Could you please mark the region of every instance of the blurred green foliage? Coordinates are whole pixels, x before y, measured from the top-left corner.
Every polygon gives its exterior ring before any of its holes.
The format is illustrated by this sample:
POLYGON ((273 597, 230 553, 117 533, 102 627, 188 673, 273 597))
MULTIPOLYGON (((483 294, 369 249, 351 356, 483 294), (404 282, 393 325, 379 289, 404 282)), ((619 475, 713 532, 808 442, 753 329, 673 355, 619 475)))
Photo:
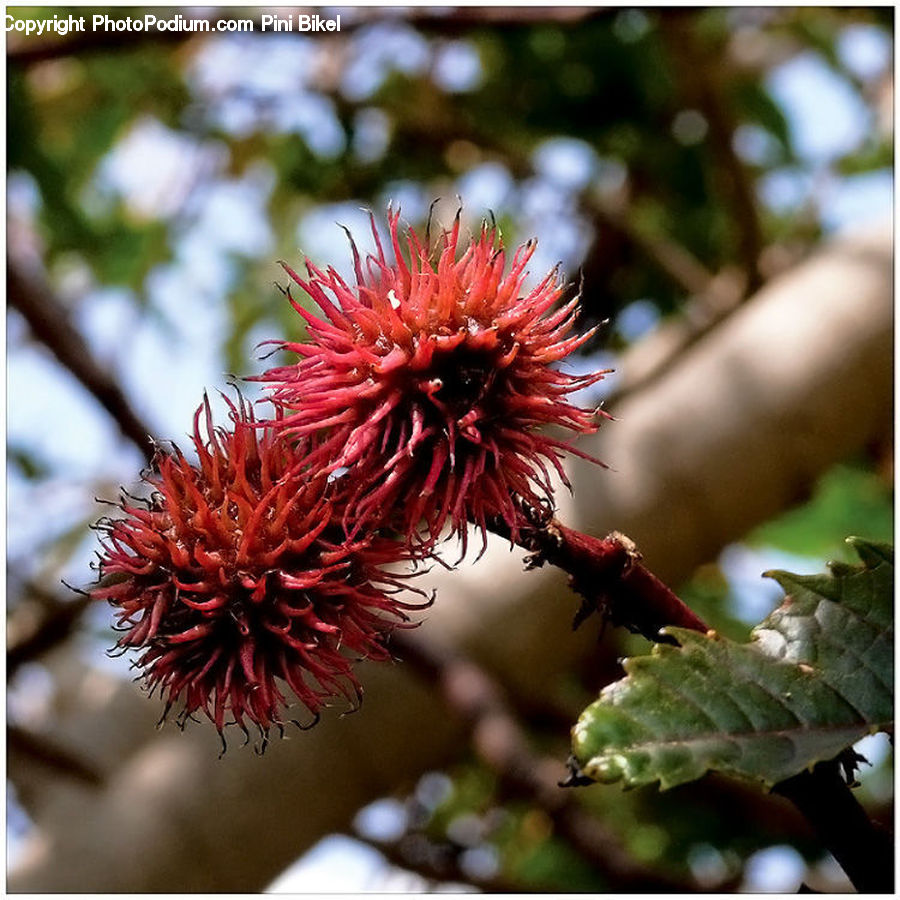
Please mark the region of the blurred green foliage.
MULTIPOLYGON (((127 196, 97 205, 100 165, 138 120, 154 119, 181 136, 226 150, 224 176, 237 178, 261 163, 275 175, 267 210, 280 241, 313 205, 349 200, 380 209, 395 184, 413 182, 427 196, 446 196, 457 179, 488 161, 506 168, 517 191, 497 213, 510 226, 512 242, 528 237, 523 193, 535 177, 534 151, 547 140, 562 137, 583 143, 594 155, 594 174, 613 166, 613 187, 604 189, 602 177, 574 194, 576 214, 595 232, 588 254, 572 252, 567 262, 572 272, 584 265, 587 309, 598 319, 613 315, 633 299, 650 298, 663 313, 678 308, 686 291, 616 227, 595 215, 596 198, 625 216, 630 230, 648 240, 674 238, 711 272, 746 263, 740 257, 742 221, 726 195, 722 146, 701 95, 684 73, 694 69, 714 85, 713 103, 730 131, 739 125, 759 128, 774 148, 764 164, 745 163, 749 185, 764 172, 798 163, 786 117, 764 81, 769 66, 810 47, 847 77, 834 46, 843 29, 853 22, 884 22, 880 11, 741 10, 722 8, 693 14, 656 10, 588 11, 573 21, 547 14, 548 21, 456 25, 440 14, 418 16, 416 27, 429 55, 461 42, 477 54, 481 76, 466 90, 447 90, 425 65, 408 71, 395 60, 382 65, 374 89, 347 87, 348 73, 324 73, 267 88, 230 83, 206 96, 197 89, 196 60, 216 40, 259 59, 258 43, 275 37, 255 34, 182 39, 130 32, 79 54, 58 53, 26 66, 17 66, 14 46, 8 74, 9 170, 30 173, 41 200, 38 221, 49 269, 63 254, 74 253, 89 266, 98 283, 127 285, 142 297, 148 272, 172 257, 180 230, 191 221, 184 205, 162 219, 136 217, 127 196), (278 117, 292 90, 298 105, 312 99, 336 121, 343 146, 324 151, 278 117), (383 151, 363 158, 356 150, 367 112, 383 115, 388 135, 383 151), (750 38, 771 43, 771 56, 744 63, 734 46, 750 38), (703 115, 696 133, 673 133, 673 123, 685 109, 703 115), (238 127, 209 106, 240 110, 238 127)), ((232 364, 244 333, 278 303, 270 291, 272 258, 236 260, 230 334, 225 341, 232 364)), ((348 53, 409 33, 399 17, 369 26, 362 21, 347 37, 348 53)), ((886 166, 889 140, 869 141, 839 161, 844 173, 886 166)), ((792 229, 780 214, 761 209, 761 235, 789 239, 792 229)), ((14 16, 49 15, 51 11, 19 8, 14 16)), ((806 241, 816 238, 806 227, 792 232, 806 241)), ((114 11, 116 16, 141 14, 138 8, 114 11)))
POLYGON ((893 539, 893 487, 881 474, 861 465, 838 465, 823 476, 809 502, 787 512, 756 529, 747 536, 748 543, 759 546, 768 545, 797 555, 854 562, 854 553, 844 540, 845 535, 856 535, 868 540, 891 543, 893 539))

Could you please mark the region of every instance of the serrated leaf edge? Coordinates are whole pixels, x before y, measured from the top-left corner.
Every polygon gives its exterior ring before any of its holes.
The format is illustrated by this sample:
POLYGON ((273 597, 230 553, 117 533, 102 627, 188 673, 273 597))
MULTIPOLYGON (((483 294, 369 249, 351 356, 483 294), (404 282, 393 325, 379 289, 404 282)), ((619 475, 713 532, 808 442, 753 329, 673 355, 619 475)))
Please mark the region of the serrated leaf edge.
MULTIPOLYGON (((649 654, 621 660, 627 676, 602 689, 599 699, 590 705, 589 709, 606 696, 621 690, 627 680, 637 668, 636 661, 684 651, 691 646, 701 646, 704 641, 727 641, 713 630, 703 633, 675 627, 662 628, 660 633, 674 637, 680 645, 679 649, 661 644, 654 644, 649 654)), ((894 551, 891 545, 851 536, 846 539, 860 558, 862 565, 852 566, 828 564, 829 572, 833 577, 846 577, 854 573, 873 569, 882 564, 894 565, 894 551)), ((656 748, 715 740, 728 741, 733 737, 745 735, 757 738, 783 733, 787 737, 800 731, 830 730, 827 725, 819 729, 803 727, 799 729, 739 732, 713 733, 698 735, 690 738, 648 742, 648 746, 656 748)), ((787 597, 790 585, 810 590, 809 582, 828 576, 824 573, 804 576, 782 570, 768 570, 762 576, 774 578, 784 590, 787 597)), ((582 772, 592 778, 591 770, 597 771, 605 762, 628 753, 641 753, 642 743, 637 743, 624 746, 620 745, 606 753, 601 752, 590 758, 583 766, 582 772)), ((867 735, 893 730, 893 721, 865 722, 864 716, 857 729, 850 723, 831 728, 858 734, 850 743, 867 735)), ((733 776, 772 787, 778 779, 733 770, 733 776)), ((743 644, 731 641, 736 646, 747 648, 762 653, 757 632, 764 627, 768 617, 751 631, 751 640, 743 644)), ((688 779, 666 783, 664 777, 660 776, 645 782, 626 783, 626 787, 659 782, 662 791, 694 779, 688 779)), ((832 755, 829 750, 815 756, 798 771, 809 770, 832 755)), ((573 740, 579 730, 588 728, 581 716, 573 729, 573 740)), ((803 663, 783 661, 784 665, 802 671, 803 663)), ((701 776, 716 769, 700 763, 701 776)), ((822 595, 823 600, 836 603, 841 602, 822 595)), ((613 781, 624 780, 624 773, 620 773, 613 781)), ((833 691, 829 683, 822 679, 821 683, 833 691)), ((618 708, 619 715, 624 712, 618 708)))

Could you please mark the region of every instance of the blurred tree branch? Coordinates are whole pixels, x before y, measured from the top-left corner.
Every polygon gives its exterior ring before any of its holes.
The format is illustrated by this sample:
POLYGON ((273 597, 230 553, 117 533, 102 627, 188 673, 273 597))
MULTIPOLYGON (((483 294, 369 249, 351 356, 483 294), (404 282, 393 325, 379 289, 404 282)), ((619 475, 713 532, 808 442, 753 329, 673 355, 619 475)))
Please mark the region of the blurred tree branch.
POLYGON ((597 237, 583 268, 590 272, 592 255, 598 251, 604 229, 619 233, 637 248, 646 259, 651 262, 676 285, 690 296, 705 296, 709 294, 718 294, 714 275, 686 248, 668 237, 652 236, 643 233, 629 221, 627 203, 615 205, 592 194, 584 199, 586 211, 593 222, 597 237))
POLYGON ((47 736, 35 733, 24 727, 10 723, 7 728, 7 751, 13 760, 23 756, 28 758, 29 764, 36 763, 49 769, 53 776, 59 776, 74 779, 92 787, 98 787, 103 781, 102 775, 88 762, 78 757, 66 748, 59 745, 47 736))
POLYGON ((443 882, 454 882, 467 884, 484 893, 524 893, 529 891, 529 887, 497 875, 489 877, 476 877, 463 871, 456 856, 447 851, 446 847, 433 845, 422 835, 415 834, 403 836, 395 840, 380 840, 369 837, 356 837, 377 851, 391 864, 417 874, 431 883, 426 889, 433 892, 443 882))
POLYGON ((696 105, 708 123, 711 152, 720 193, 731 208, 730 217, 745 275, 744 296, 755 292, 762 283, 759 261, 763 243, 756 200, 749 172, 734 150, 734 126, 728 109, 721 96, 721 61, 713 57, 696 34, 696 11, 682 9, 672 12, 668 19, 668 27, 662 30, 669 51, 674 61, 687 101, 696 105))
POLYGON ((408 663, 439 689, 447 706, 465 721, 473 749, 480 760, 499 777, 501 786, 513 795, 523 797, 548 814, 558 835, 566 840, 603 877, 620 890, 643 892, 693 891, 697 886, 676 880, 641 866, 627 853, 617 835, 581 807, 573 793, 560 790, 559 782, 565 773, 559 761, 540 757, 529 749, 527 736, 504 697, 504 690, 482 667, 454 652, 449 652, 419 635, 394 634, 392 645, 402 661, 408 663))
POLYGON ((625 353, 627 361, 621 368, 622 376, 606 398, 606 405, 611 408, 624 401, 626 397, 665 375, 689 349, 720 325, 736 311, 742 301, 740 287, 733 282, 728 273, 722 273, 700 294, 689 297, 675 316, 668 317, 640 342, 629 347, 625 353))
POLYGON ((152 459, 155 448, 150 429, 136 413, 115 379, 95 361, 86 342, 71 322, 66 311, 55 297, 50 286, 39 274, 22 268, 14 259, 10 259, 7 272, 7 295, 10 306, 18 310, 26 320, 34 336, 49 349, 61 364, 92 394, 115 421, 123 435, 138 447, 148 461, 152 459))
POLYGON ((22 664, 39 656, 67 638, 72 633, 91 600, 85 595, 78 595, 64 601, 31 581, 22 584, 18 591, 19 602, 9 615, 7 623, 7 680, 11 679, 22 664))

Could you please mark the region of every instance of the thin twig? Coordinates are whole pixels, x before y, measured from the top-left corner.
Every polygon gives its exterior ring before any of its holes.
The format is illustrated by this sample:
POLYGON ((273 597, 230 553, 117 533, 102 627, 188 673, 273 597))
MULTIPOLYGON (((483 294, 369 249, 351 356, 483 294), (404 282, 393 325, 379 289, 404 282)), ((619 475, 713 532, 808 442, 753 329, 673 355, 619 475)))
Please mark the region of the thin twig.
POLYGON ((10 724, 7 728, 7 749, 10 754, 20 754, 32 761, 52 769, 56 773, 91 786, 97 786, 103 783, 103 776, 91 764, 81 759, 71 751, 59 745, 45 735, 39 735, 18 725, 10 724))
POLYGON ((149 428, 134 410, 114 378, 95 360, 82 336, 72 324, 63 306, 54 296, 52 289, 38 274, 26 271, 12 259, 8 267, 8 302, 23 315, 35 337, 47 346, 61 364, 91 393, 115 421, 123 435, 137 446, 149 462, 156 449, 149 428))
MULTIPOLYGON (((597 232, 603 227, 617 231, 675 284, 691 296, 700 296, 715 291, 714 276, 687 248, 668 237, 647 235, 634 226, 628 219, 624 209, 619 209, 596 195, 592 194, 585 197, 583 202, 597 232)), ((585 267, 590 266, 590 255, 585 267)))
POLYGON ((90 598, 84 595, 75 596, 65 601, 48 593, 38 586, 27 582, 23 587, 23 593, 34 601, 29 604, 28 613, 23 613, 18 607, 11 612, 7 627, 7 679, 11 679, 21 665, 48 651, 63 641, 74 631, 84 612, 91 603, 90 598))
POLYGON ((733 145, 734 127, 728 111, 722 101, 718 82, 719 64, 701 45, 694 28, 695 11, 671 10, 662 30, 689 102, 695 104, 706 120, 709 128, 709 142, 722 196, 730 207, 730 218, 736 234, 738 249, 746 276, 745 295, 753 294, 762 284, 759 262, 763 242, 757 204, 747 168, 738 157, 733 145))
POLYGON ((718 289, 715 294, 708 293, 690 298, 684 303, 678 314, 670 317, 649 335, 627 350, 621 365, 621 377, 604 398, 604 409, 612 410, 626 398, 638 392, 667 374, 684 358, 684 354, 722 323, 741 304, 740 292, 718 289))

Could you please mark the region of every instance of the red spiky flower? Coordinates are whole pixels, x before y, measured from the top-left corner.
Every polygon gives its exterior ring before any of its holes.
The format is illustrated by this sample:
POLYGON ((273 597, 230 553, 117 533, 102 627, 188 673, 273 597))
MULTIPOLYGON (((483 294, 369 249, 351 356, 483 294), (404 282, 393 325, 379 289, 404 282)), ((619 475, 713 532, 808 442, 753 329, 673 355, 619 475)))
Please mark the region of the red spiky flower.
POLYGON ((401 584, 381 567, 404 557, 406 551, 397 543, 375 535, 348 541, 339 523, 338 504, 324 474, 309 478, 291 448, 270 429, 257 427, 245 404, 231 405, 234 431, 213 427, 208 400, 195 415, 193 440, 200 462, 193 466, 178 449, 156 455, 157 474, 143 476, 155 491, 147 502, 122 502, 123 518, 102 521, 103 547, 99 565, 101 584, 90 594, 113 605, 122 635, 116 647, 143 651, 136 662, 151 693, 158 687, 166 702, 166 713, 180 703, 179 724, 197 710, 207 714, 221 734, 229 715, 246 732, 245 719, 257 725, 264 736, 272 724, 283 725, 281 710, 288 705, 285 687, 315 716, 328 698, 340 696, 357 703, 361 693, 348 656, 386 659, 385 638, 393 626, 407 621, 405 610, 412 608, 387 593, 401 584), (205 412, 207 439, 200 435, 200 417, 205 412))
POLYGON ((399 213, 387 212, 395 262, 389 264, 372 220, 377 252, 363 262, 351 237, 356 283, 352 287, 331 267, 325 273, 307 260, 305 280, 284 263, 285 271, 319 305, 325 318, 317 317, 287 295, 308 326, 309 343, 273 343, 302 357, 296 364, 271 369, 256 380, 269 382, 272 401, 285 412, 278 426, 288 434, 315 442, 307 462, 314 469, 345 469, 356 490, 344 523, 351 529, 392 512, 395 528, 432 544, 447 523, 465 541, 466 522, 473 521, 484 536, 489 518, 500 517, 516 538, 522 505, 533 509, 550 501, 550 466, 567 482, 560 461, 564 451, 576 452, 566 443, 541 431, 547 426, 560 426, 575 432, 595 432, 599 411, 579 408, 566 400, 569 393, 599 381, 606 372, 570 376, 555 365, 591 338, 592 332, 572 335, 579 297, 560 305, 565 289, 555 269, 526 291, 526 267, 537 245, 533 240, 516 250, 509 273, 504 274, 505 256, 496 228, 485 228, 459 255, 460 218, 439 238, 437 265, 412 229, 406 240, 409 262, 405 262, 398 233, 399 213))

